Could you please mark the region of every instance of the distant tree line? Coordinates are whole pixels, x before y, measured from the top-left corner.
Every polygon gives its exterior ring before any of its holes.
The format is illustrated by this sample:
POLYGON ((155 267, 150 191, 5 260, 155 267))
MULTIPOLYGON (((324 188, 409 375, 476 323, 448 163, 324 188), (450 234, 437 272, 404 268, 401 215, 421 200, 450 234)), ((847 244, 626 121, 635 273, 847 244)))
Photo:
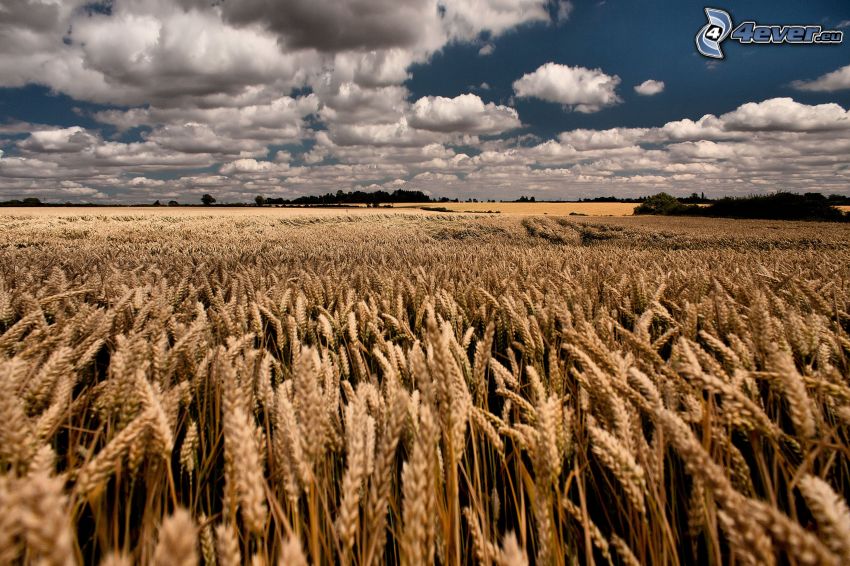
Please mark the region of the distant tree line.
MULTIPOLYGON (((719 199, 711 199, 702 194, 693 193, 686 197, 675 197, 663 192, 649 197, 625 197, 605 196, 579 199, 578 202, 617 203, 638 203, 636 214, 723 216, 747 218, 791 218, 840 219, 844 216, 834 206, 850 206, 850 196, 834 194, 806 193, 802 195, 785 192, 778 192, 773 194, 742 197, 727 197, 719 199)), ((432 198, 421 191, 398 189, 391 192, 381 190, 373 192, 359 191, 328 193, 323 195, 305 196, 290 199, 256 196, 253 203, 259 206, 326 206, 360 204, 371 206, 399 203, 437 203, 460 202, 458 198, 451 199, 447 197, 432 198)), ((0 207, 75 206, 116 206, 108 203, 95 204, 87 203, 46 203, 35 197, 0 201, 0 207)), ((541 201, 532 196, 523 195, 511 202, 569 202, 565 201, 541 201)), ((200 198, 203 205, 210 206, 218 202, 212 194, 205 194, 200 198)), ((167 206, 182 206, 175 200, 168 200, 167 206)), ((227 206, 248 206, 244 203, 227 203, 227 206)), ((162 202, 156 200, 151 206, 165 206, 162 202)), ((479 202, 477 198, 468 198, 465 202, 479 202)), ((491 198, 480 202, 497 202, 491 198)))
MULTIPOLYGON (((381 204, 402 203, 425 203, 434 202, 429 196, 420 191, 399 189, 389 192, 381 190, 372 192, 358 191, 346 192, 340 190, 335 193, 329 193, 322 195, 301 196, 293 199, 275 198, 270 198, 259 195, 255 198, 255 202, 258 206, 271 205, 294 205, 313 206, 332 205, 365 204, 372 206, 377 206, 381 204)), ((449 202, 446 198, 444 202, 449 202)))
MULTIPOLYGON (((600 196, 600 197, 578 199, 580 202, 605 203, 644 203, 649 197, 645 196, 633 197, 600 196)), ((704 193, 693 193, 686 197, 678 197, 677 199, 680 203, 689 204, 704 204, 712 202, 712 199, 706 197, 704 193)))
POLYGON ((710 201, 703 207, 699 203, 693 204, 665 193, 660 193, 649 197, 634 210, 635 214, 721 217, 751 219, 849 221, 850 216, 835 207, 850 204, 850 198, 839 195, 826 196, 820 193, 809 193, 801 194, 786 192, 778 192, 772 194, 737 197, 727 197, 710 201))
POLYGON ((850 196, 834 194, 831 194, 826 197, 829 203, 834 206, 850 206, 850 196))
POLYGON ((5 201, 0 202, 0 206, 21 206, 25 207, 32 206, 42 206, 43 204, 38 198, 30 197, 29 198, 19 199, 21 200, 16 199, 5 201))
POLYGON ((648 197, 627 198, 629 197, 623 198, 612 196, 602 196, 598 197, 590 198, 585 198, 579 199, 579 202, 606 203, 639 203, 644 201, 648 197))

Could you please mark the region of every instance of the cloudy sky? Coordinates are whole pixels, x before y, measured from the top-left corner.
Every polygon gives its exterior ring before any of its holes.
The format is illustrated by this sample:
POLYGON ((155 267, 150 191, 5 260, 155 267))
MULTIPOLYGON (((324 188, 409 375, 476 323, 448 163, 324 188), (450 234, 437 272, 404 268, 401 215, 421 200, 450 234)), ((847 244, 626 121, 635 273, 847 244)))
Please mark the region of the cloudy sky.
MULTIPOLYGON (((56 202, 149 202, 166 199, 195 202, 207 191, 222 201, 249 201, 256 195, 290 197, 340 190, 409 188, 449 197, 567 199, 605 195, 636 196, 665 190, 672 193, 741 194, 779 190, 850 193, 850 38, 839 46, 745 46, 726 41, 724 61, 711 61, 695 53, 694 36, 705 23, 702 0, 254 0, 0 0, 0 200, 33 196, 56 202)), ((731 11, 734 20, 774 24, 817 24, 850 32, 850 3, 845 0, 754 0, 710 4, 731 11)))

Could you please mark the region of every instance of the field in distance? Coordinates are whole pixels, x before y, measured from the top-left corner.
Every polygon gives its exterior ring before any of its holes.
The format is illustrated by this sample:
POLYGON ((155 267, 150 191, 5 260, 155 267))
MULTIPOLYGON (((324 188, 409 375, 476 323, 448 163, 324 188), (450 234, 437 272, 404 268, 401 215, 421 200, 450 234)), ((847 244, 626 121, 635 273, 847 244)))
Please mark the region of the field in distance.
POLYGON ((266 217, 273 218, 355 216, 393 213, 410 215, 423 214, 440 214, 436 212, 424 212, 415 208, 394 210, 370 208, 354 205, 346 207, 295 207, 217 206, 205 207, 199 206, 161 207, 143 206, 104 206, 90 207, 80 206, 58 207, 14 207, 0 208, 0 216, 40 216, 54 218, 83 217, 148 217, 152 216, 187 217, 227 216, 234 217, 266 217))
POLYGON ((450 202, 448 203, 409 204, 396 204, 393 208, 401 208, 420 207, 424 209, 445 209, 455 212, 475 212, 479 213, 494 212, 505 214, 526 215, 560 215, 581 214, 589 216, 631 216, 637 203, 556 202, 480 202, 476 203, 462 202, 450 202))
MULTIPOLYGON (((147 207, 141 206, 119 207, 16 207, 0 208, 0 214, 60 216, 81 215, 125 216, 130 215, 180 215, 203 216, 212 214, 242 216, 322 216, 386 214, 390 208, 367 208, 364 204, 334 207, 230 207, 224 206, 202 207, 147 207)), ((633 203, 525 203, 510 202, 488 203, 452 203, 408 203, 392 205, 392 212, 411 214, 440 214, 447 210, 460 213, 496 213, 516 215, 543 215, 564 216, 572 214, 592 216, 630 216, 637 205, 633 203)))

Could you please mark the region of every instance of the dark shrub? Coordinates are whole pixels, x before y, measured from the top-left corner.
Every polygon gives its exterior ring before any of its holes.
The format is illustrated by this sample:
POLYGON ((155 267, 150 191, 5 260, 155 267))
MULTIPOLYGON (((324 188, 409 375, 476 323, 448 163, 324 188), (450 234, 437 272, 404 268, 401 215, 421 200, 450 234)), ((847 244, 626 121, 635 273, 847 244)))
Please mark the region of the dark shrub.
POLYGON ((678 199, 666 193, 663 192, 647 198, 644 202, 635 208, 634 214, 671 215, 675 215, 686 214, 696 207, 682 204, 678 199))
POLYGON ((716 201, 710 206, 699 211, 710 216, 741 218, 799 220, 846 220, 846 216, 839 210, 835 208, 827 197, 820 193, 807 193, 803 195, 783 192, 773 194, 734 198, 729 197, 716 201))

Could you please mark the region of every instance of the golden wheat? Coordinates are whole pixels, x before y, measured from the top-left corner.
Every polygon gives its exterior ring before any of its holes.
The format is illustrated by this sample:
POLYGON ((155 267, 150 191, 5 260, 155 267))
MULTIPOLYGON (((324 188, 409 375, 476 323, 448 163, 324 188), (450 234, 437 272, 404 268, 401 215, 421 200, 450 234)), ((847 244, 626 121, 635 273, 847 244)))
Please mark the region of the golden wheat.
POLYGON ((87 210, 0 218, 0 562, 52 564, 463 564, 682 563, 835 564, 850 560, 850 228, 840 225, 699 219, 534 217, 420 213, 284 215, 262 214, 91 213, 87 210))

